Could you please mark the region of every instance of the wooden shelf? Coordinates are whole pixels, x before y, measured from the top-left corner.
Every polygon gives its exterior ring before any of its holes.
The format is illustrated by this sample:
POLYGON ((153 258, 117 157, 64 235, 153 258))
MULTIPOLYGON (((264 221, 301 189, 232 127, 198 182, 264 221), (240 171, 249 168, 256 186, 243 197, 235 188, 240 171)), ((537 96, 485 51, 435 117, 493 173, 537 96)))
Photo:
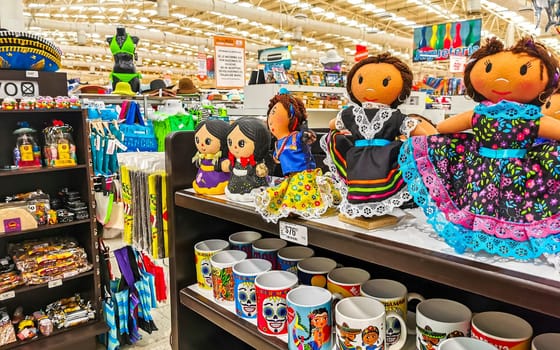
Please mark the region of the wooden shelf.
POLYGON ((72 113, 81 112, 82 110, 81 108, 73 109, 61 109, 54 108, 50 109, 44 109, 22 110, 0 110, 0 115, 5 114, 9 114, 13 113, 20 114, 25 114, 26 118, 33 114, 36 113, 40 114, 45 113, 72 113))
POLYGON ((2 233, 0 235, 0 239, 9 237, 11 238, 13 237, 26 235, 30 233, 41 231, 45 231, 53 229, 78 225, 86 223, 90 223, 92 219, 88 218, 89 219, 75 220, 68 223, 64 223, 49 225, 41 225, 34 229, 16 232, 2 233))
MULTIPOLYGON (((334 218, 311 220, 292 218, 285 220, 307 227, 309 244, 426 279, 515 305, 547 315, 560 318, 560 304, 555 301, 560 300, 560 277, 552 266, 510 261, 499 261, 485 262, 476 255, 470 257, 453 253, 444 243, 429 236, 428 227, 424 232, 416 227, 392 227, 386 230, 367 231, 339 222, 334 218)), ((250 206, 228 201, 222 196, 207 196, 194 194, 191 190, 182 190, 175 193, 175 205, 210 216, 278 235, 278 224, 267 223, 250 206)), ((421 221, 422 217, 418 216, 413 221, 421 221)))
POLYGON ((265 335, 258 331, 256 325, 238 316, 224 307, 217 304, 200 293, 195 291, 191 286, 180 290, 180 302, 184 305, 218 326, 241 339, 246 343, 256 349, 263 350, 284 350, 288 347, 286 342, 277 337, 265 335))
POLYGON ((82 164, 77 164, 79 165, 64 167, 51 167, 29 168, 22 168, 10 170, 0 170, 0 177, 5 176, 11 176, 24 175, 42 173, 46 173, 66 171, 78 169, 87 169, 89 166, 82 164))
MULTIPOLYGON (((82 339, 92 338, 99 334, 103 333, 107 331, 107 326, 101 318, 97 320, 93 320, 85 324, 54 331, 50 336, 40 336, 34 339, 23 341, 19 341, 9 344, 0 347, 0 350, 17 349, 25 350, 32 349, 48 349, 59 348, 60 344, 69 343, 74 343, 78 342, 82 339)), ((95 316, 99 318, 100 314, 95 316)))
POLYGON ((45 288, 56 288, 63 285, 64 283, 69 281, 86 277, 93 275, 93 269, 73 276, 62 278, 62 284, 56 287, 49 287, 49 285, 44 283, 45 284, 32 285, 19 287, 9 291, 0 294, 0 301, 8 300, 15 296, 35 290, 45 288), (8 295, 13 291, 13 297, 5 297, 8 295))

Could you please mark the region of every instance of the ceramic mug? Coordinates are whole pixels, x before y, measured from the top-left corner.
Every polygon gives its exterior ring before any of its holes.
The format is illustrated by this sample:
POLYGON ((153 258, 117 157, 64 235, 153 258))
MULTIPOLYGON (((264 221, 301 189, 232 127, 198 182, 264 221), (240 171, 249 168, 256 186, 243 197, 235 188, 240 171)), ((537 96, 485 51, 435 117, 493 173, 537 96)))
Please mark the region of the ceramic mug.
POLYGON ((236 250, 225 250, 215 254, 210 258, 212 275, 212 286, 214 299, 218 302, 234 302, 234 287, 233 266, 237 263, 245 259, 247 255, 245 252, 236 250))
POLYGON ((195 255, 195 264, 197 279, 197 283, 199 288, 208 290, 212 289, 212 280, 210 258, 216 253, 226 249, 230 246, 227 241, 219 239, 210 239, 196 243, 194 247, 195 255))
POLYGON ((355 349, 359 347, 367 350, 374 349, 397 350, 403 348, 406 342, 406 328, 403 329, 403 335, 399 341, 392 345, 386 345, 386 319, 394 317, 404 323, 403 318, 394 311, 386 312, 384 305, 380 302, 372 298, 360 296, 352 296, 341 300, 336 303, 335 310, 336 338, 337 349, 341 350, 346 349, 355 349))
POLYGON ((275 270, 262 273, 255 278, 257 309, 257 327, 260 332, 267 335, 278 335, 287 333, 287 307, 286 296, 288 292, 296 286, 298 281, 296 276, 291 272, 275 270))
POLYGON ((499 349, 518 350, 529 350, 531 345, 531 339, 533 332, 531 325, 523 319, 512 314, 501 312, 490 311, 478 313, 473 316, 471 325, 472 337, 482 340, 491 344, 499 349))
POLYGON ((481 340, 465 337, 457 337, 455 338, 450 338, 446 339, 439 344, 439 350, 499 350, 492 345, 481 340))
POLYGON ((433 299, 426 299, 418 304, 416 310, 416 349, 419 350, 431 349, 435 350, 439 349, 439 343, 448 338, 459 337, 468 337, 470 332, 470 322, 472 314, 469 308, 464 305, 452 300, 435 298, 433 299))
POLYGON ((333 259, 322 257, 312 257, 302 260, 297 263, 297 274, 300 284, 307 285, 311 285, 325 288, 327 284, 327 276, 329 272, 336 268, 337 264, 333 259))
POLYGON ((560 333, 545 333, 537 336, 533 338, 531 350, 557 350, 560 346, 560 333))
POLYGON ((262 235, 258 232, 254 231, 241 231, 231 234, 228 238, 230 245, 230 249, 235 250, 239 250, 243 251, 247 253, 247 257, 248 259, 252 258, 252 243, 257 240, 261 239, 262 235))
POLYGON ((277 238, 263 238, 257 240, 252 243, 252 258, 258 258, 267 260, 272 263, 272 270, 278 270, 277 255, 278 251, 286 246, 287 242, 281 239, 277 238))
POLYGON ((297 263, 302 260, 313 256, 315 251, 311 248, 304 246, 289 246, 281 249, 277 252, 277 262, 280 270, 284 270, 297 274, 297 263))
POLYGON ((288 331, 288 349, 293 350, 297 350, 306 348, 313 349, 332 349, 332 306, 331 302, 332 296, 330 292, 326 289, 314 286, 300 286, 289 291, 286 298, 288 307, 287 311, 288 331))
MULTIPOLYGON (((373 279, 367 281, 362 284, 360 289, 361 295, 374 298, 384 304, 386 311, 394 311, 401 315, 406 322, 408 322, 407 318, 408 310, 408 301, 415 300, 423 301, 424 297, 417 293, 409 293, 405 285, 397 281, 386 279, 373 279)), ((387 343, 390 345, 398 341, 400 337, 402 325, 396 318, 387 321, 387 343)), ((414 326, 409 326, 408 333, 414 333, 414 326)))
POLYGON ((360 295, 360 286, 371 277, 370 276, 369 272, 363 269, 354 267, 339 267, 341 268, 336 268, 330 271, 327 276, 327 289, 334 295, 336 299, 340 299, 352 296, 356 296, 360 295))
POLYGON ((269 261, 262 259, 247 259, 237 263, 233 266, 234 288, 234 297, 236 314, 243 318, 252 319, 256 319, 257 304, 256 303, 256 294, 254 282, 256 277, 260 274, 271 270, 272 265, 269 261))

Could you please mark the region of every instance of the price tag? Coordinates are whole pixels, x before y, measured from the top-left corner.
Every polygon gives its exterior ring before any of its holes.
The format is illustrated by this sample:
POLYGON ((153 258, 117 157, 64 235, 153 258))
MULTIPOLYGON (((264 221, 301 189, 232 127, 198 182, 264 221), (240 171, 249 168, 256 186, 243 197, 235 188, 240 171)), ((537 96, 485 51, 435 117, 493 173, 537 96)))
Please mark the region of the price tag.
POLYGON ((53 280, 48 282, 48 288, 52 288, 57 287, 62 285, 62 279, 56 279, 58 280, 53 280))
POLYGON ((307 227, 300 225, 295 224, 281 221, 279 223, 279 230, 280 238, 284 239, 284 240, 303 245, 307 246, 308 242, 308 238, 307 227))
POLYGON ((39 76, 39 75, 38 71, 32 71, 28 70, 27 72, 26 70, 26 77, 29 78, 38 78, 39 76))
POLYGON ((11 290, 13 291, 8 291, 0 294, 0 300, 5 300, 10 299, 15 297, 15 291, 11 290))

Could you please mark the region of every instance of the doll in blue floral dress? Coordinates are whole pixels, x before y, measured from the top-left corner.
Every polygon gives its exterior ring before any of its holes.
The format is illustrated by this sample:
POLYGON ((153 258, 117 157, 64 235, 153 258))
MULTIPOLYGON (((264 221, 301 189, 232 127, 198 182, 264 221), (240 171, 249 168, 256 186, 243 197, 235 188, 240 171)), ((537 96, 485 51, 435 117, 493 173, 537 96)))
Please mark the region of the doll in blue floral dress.
POLYGON ((474 109, 445 120, 438 125, 439 135, 414 137, 405 142, 400 152, 399 163, 410 192, 440 236, 459 253, 467 250, 484 251, 501 256, 526 260, 538 257, 545 253, 556 253, 560 251, 560 144, 554 140, 560 140, 560 121, 542 114, 540 107, 554 91, 558 83, 558 62, 543 45, 530 38, 523 38, 509 49, 494 37, 473 54, 466 66, 464 77, 468 95, 479 103, 474 109), (537 137, 542 137, 550 140, 534 146, 537 137), (459 133, 470 128, 473 133, 459 133))

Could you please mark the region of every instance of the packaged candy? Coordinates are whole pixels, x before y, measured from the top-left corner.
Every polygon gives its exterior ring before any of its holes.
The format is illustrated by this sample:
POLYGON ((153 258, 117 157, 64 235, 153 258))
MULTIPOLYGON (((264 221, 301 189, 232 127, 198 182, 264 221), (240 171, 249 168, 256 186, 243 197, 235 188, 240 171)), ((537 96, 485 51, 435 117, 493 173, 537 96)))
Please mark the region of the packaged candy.
POLYGON ((36 99, 32 97, 23 97, 20 101, 19 105, 19 109, 22 110, 34 110, 36 107, 36 99))
POLYGON ((54 101, 52 97, 48 96, 44 97, 38 97, 36 101, 36 108, 41 109, 50 109, 54 108, 54 101))
POLYGON ((13 98, 9 97, 7 97, 3 99, 1 107, 2 107, 2 110, 9 111, 18 109, 18 105, 17 101, 13 98))
POLYGON ((49 195, 39 189, 35 191, 30 193, 26 202, 28 209, 35 217, 39 225, 43 225, 48 223, 48 213, 50 209, 50 204, 49 195))
POLYGON ((81 103, 80 99, 76 96, 70 96, 69 99, 69 108, 72 109, 80 109, 81 107, 81 103))
POLYGON ((58 109, 68 109, 70 106, 70 101, 69 97, 65 96, 57 96, 54 100, 54 107, 58 109))
POLYGON ((18 124, 19 128, 12 133, 17 136, 16 145, 13 151, 14 165, 18 167, 41 167, 41 159, 40 148, 36 141, 34 135, 37 130, 30 128, 28 122, 21 122, 18 124))
POLYGON ((50 167, 56 167, 73 166, 77 165, 76 148, 72 135, 73 130, 71 126, 59 120, 53 120, 53 125, 43 129, 43 133, 45 141, 44 152, 46 165, 50 167))
POLYGON ((0 346, 2 346, 17 341, 15 331, 10 319, 9 314, 4 306, 0 311, 0 346))

